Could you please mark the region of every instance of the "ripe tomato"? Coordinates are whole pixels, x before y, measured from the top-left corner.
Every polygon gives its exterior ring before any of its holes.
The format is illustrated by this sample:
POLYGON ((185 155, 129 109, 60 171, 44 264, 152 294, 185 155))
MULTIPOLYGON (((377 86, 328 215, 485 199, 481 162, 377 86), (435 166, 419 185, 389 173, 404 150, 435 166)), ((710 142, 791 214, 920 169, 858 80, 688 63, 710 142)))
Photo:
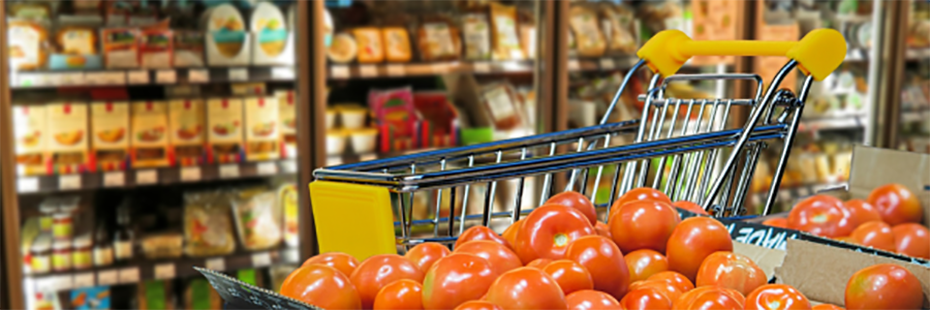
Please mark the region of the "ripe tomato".
POLYGON ((669 236, 681 220, 677 211, 667 203, 656 201, 634 201, 624 205, 622 209, 614 213, 608 222, 613 239, 624 254, 641 249, 651 249, 661 253, 665 252, 669 236))
POLYGON ((575 261, 585 267, 591 273, 595 289, 601 291, 605 292, 617 298, 621 298, 626 294, 629 283, 629 272, 621 251, 611 240, 597 235, 582 237, 570 244, 565 254, 565 258, 575 261))
POLYGON ((597 214, 594 205, 587 197, 580 193, 573 191, 567 191, 554 195, 543 204, 558 204, 577 209, 588 218, 592 226, 596 224, 597 220, 597 214))
POLYGON ((429 242, 419 244, 410 249, 410 250, 403 256, 412 262, 425 274, 429 269, 437 260, 450 254, 451 252, 446 246, 438 243, 429 242))
POLYGON ((745 296, 757 288, 767 283, 768 279, 764 272, 749 258, 743 255, 735 253, 722 251, 713 253, 705 258, 697 274, 697 279, 695 283, 698 287, 705 286, 715 286, 733 289, 739 292, 745 296))
POLYGON ((875 188, 870 194, 867 201, 877 208, 882 217, 883 221, 892 226, 907 222, 920 223, 923 218, 923 210, 918 199, 912 192, 902 185, 892 183, 875 188))
POLYGON ((923 301, 921 285, 917 277, 903 267, 893 264, 879 264, 864 268, 854 273, 847 284, 845 292, 845 305, 848 310, 867 309, 920 309, 923 301))
POLYGON ((662 280, 646 280, 644 281, 639 281, 635 282, 630 285, 630 291, 646 288, 652 288, 657 290, 664 295, 668 297, 672 301, 676 300, 681 297, 685 292, 675 285, 669 282, 662 280))
POLYGON ((590 290, 594 288, 593 280, 591 274, 583 266, 576 262, 564 259, 551 262, 541 270, 553 278, 562 290, 565 295, 581 290, 590 290))
POLYGON ((669 283, 676 287, 681 293, 687 292, 695 288, 693 283, 689 279, 683 275, 677 272, 671 271, 663 271, 649 277, 646 281, 659 280, 664 281, 669 283))
POLYGON ((464 231, 459 237, 454 244, 453 249, 466 242, 476 240, 488 240, 497 242, 509 247, 512 245, 488 227, 482 226, 474 226, 464 231))
POLYGON ((788 228, 787 223, 787 219, 785 218, 773 218, 765 220, 761 223, 764 225, 775 227, 788 228))
POLYGON ((537 269, 524 267, 509 271, 497 278, 488 290, 488 295, 484 298, 488 301, 501 306, 504 310, 517 309, 533 309, 546 310, 567 308, 565 296, 556 281, 545 273, 537 269))
POLYGON ((813 310, 845 310, 845 308, 830 304, 819 304, 821 305, 816 305, 811 308, 813 310))
POLYGON ((895 247, 897 252, 908 256, 921 258, 930 259, 930 231, 925 227, 919 224, 913 223, 904 223, 891 228, 895 238, 895 247))
POLYGON ((674 302, 673 309, 688 310, 694 309, 737 310, 743 310, 746 299, 738 292, 734 290, 715 286, 705 286, 696 288, 682 295, 678 300, 674 302))
POLYGON ((850 219, 850 214, 839 199, 825 195, 815 195, 803 200, 793 207, 788 216, 788 227, 794 229, 805 231, 819 236, 828 237, 837 237, 849 235, 853 231, 853 226, 850 219))
POLYGON ((703 215, 709 215, 700 205, 690 201, 683 200, 672 203, 673 206, 679 208, 698 214, 703 215))
POLYGON ((477 240, 464 243, 455 249, 455 253, 466 253, 473 254, 486 259, 491 265, 496 274, 502 274, 510 270, 523 266, 519 258, 507 247, 495 242, 486 240, 477 240))
POLYGON ((631 252, 624 255, 624 259, 628 267, 631 282, 645 280, 654 274, 668 270, 668 261, 663 255, 655 251, 647 249, 642 249, 631 252))
POLYGON ((810 301, 800 292, 791 286, 782 284, 767 284, 759 287, 746 296, 745 310, 807 310, 811 309, 810 301))
POLYGON ((362 306, 367 309, 372 307, 377 294, 384 286, 398 280, 405 279, 409 279, 419 282, 423 280, 423 272, 415 265, 404 257, 394 254, 383 254, 370 257, 361 263, 355 270, 350 277, 352 283, 358 291, 359 296, 362 302, 362 306))
POLYGON ((684 220, 677 226, 669 238, 666 255, 669 263, 669 269, 680 273, 692 281, 696 278, 699 268, 706 257, 717 251, 732 251, 733 246, 728 230, 721 223, 714 219, 705 217, 693 217, 684 220))
POLYGON ((895 238, 891 227, 886 223, 879 221, 873 221, 862 224, 854 230, 850 236, 855 242, 861 245, 892 252, 895 252, 895 238))
POLYGON ((849 211, 851 219, 851 223, 853 227, 857 227, 862 224, 873 221, 881 221, 882 219, 881 215, 873 205, 861 199, 852 199, 844 203, 845 208, 849 211))
POLYGON ((564 257, 565 250, 571 242, 581 237, 594 234, 594 229, 586 217, 578 210, 558 205, 543 205, 533 211, 527 216, 522 228, 518 230, 516 237, 515 252, 521 259, 523 263, 527 263, 538 258, 560 259, 564 257))
POLYGON ((541 270, 546 266, 554 260, 544 258, 540 258, 535 260, 534 260, 527 264, 526 265, 525 267, 535 268, 541 270))
POLYGON ((608 217, 609 220, 613 215, 616 212, 629 202, 643 200, 652 200, 665 202, 671 204, 671 200, 661 191, 647 187, 643 187, 639 188, 635 188, 624 194, 612 204, 608 217))
POLYGON ((423 282, 423 305, 425 309, 452 309, 467 301, 479 299, 484 296, 490 286, 498 275, 492 268, 491 264, 485 259, 472 254, 462 253, 452 253, 436 262, 427 273, 423 282))
POLYGON ((597 221, 595 227, 596 234, 612 239, 612 237, 609 226, 603 222, 597 221))
POLYGON ((302 265, 302 267, 312 264, 320 264, 332 267, 341 272, 348 277, 349 277, 359 264, 356 258, 348 254, 337 252, 328 252, 330 253, 325 253, 314 256, 306 260, 302 265))
POLYGON ((512 224, 502 233, 501 237, 506 240, 508 244, 512 246, 516 244, 515 240, 517 231, 519 230, 525 219, 526 218, 522 218, 516 222, 512 224))
POLYGON ((504 310, 501 307, 493 303, 487 301, 477 300, 471 300, 473 301, 468 301, 459 305, 455 310, 504 310))
POLYGON ((391 283, 383 287, 377 294, 374 302, 373 309, 395 309, 399 310, 414 309, 422 309, 422 285, 415 281, 407 279, 403 279, 391 283))
POLYGON ((280 294, 326 309, 360 309, 362 304, 358 293, 347 277, 335 268, 319 264, 312 264, 307 266, 303 266, 292 272, 284 281, 280 290, 280 294))
POLYGON ((622 309, 618 301, 607 293, 591 290, 580 290, 566 296, 566 301, 568 306, 568 310, 609 310, 622 309))
POLYGON ((665 309, 672 309, 672 305, 673 301, 666 295, 662 293, 657 289, 652 287, 643 287, 630 291, 620 302, 620 306, 628 310, 650 310, 654 309, 658 310, 665 309))

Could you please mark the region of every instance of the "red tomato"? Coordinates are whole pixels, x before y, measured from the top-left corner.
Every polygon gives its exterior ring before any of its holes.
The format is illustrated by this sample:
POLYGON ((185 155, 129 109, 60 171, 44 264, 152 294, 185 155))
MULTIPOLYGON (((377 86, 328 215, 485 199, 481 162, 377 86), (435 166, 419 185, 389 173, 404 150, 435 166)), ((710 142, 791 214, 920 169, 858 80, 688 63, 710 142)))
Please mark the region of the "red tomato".
POLYGON ((508 244, 512 246, 516 244, 516 234, 518 230, 519 230, 525 219, 526 218, 522 218, 516 222, 512 224, 502 233, 501 237, 506 240, 508 244))
POLYGON ((677 211, 667 203, 655 201, 634 201, 624 205, 620 211, 615 212, 608 222, 613 239, 624 254, 641 249, 651 249, 661 253, 665 252, 669 236, 681 220, 677 211))
POLYGON ((566 300, 569 310, 609 310, 622 309, 618 301, 607 293, 591 290, 580 290, 566 296, 566 300))
POLYGON ((498 275, 492 268, 491 264, 485 259, 472 254, 462 253, 453 253, 441 259, 434 264, 427 273, 423 282, 423 305, 425 309, 453 309, 466 301, 479 299, 484 296, 490 286, 498 275))
POLYGON ((923 302, 923 293, 918 278, 905 268, 894 264, 878 264, 860 270, 853 274, 847 284, 845 292, 845 305, 848 310, 867 309, 920 309, 923 302))
POLYGON ((892 229, 895 239, 895 247, 897 252, 908 256, 921 258, 930 259, 930 231, 925 227, 919 224, 913 223, 908 223, 895 226, 892 229))
POLYGON ((590 290, 594 288, 592 276, 583 266, 576 262, 564 259, 551 262, 541 270, 552 277, 562 290, 565 295, 581 290, 590 290))
POLYGON ((744 295, 748 294, 757 288, 767 283, 768 279, 763 270, 759 267, 749 258, 743 255, 735 253, 722 251, 713 253, 705 258, 697 274, 697 279, 695 283, 698 287, 705 286, 715 286, 733 289, 744 295))
POLYGON ((336 269, 325 265, 312 264, 307 266, 303 266, 292 272, 284 281, 280 290, 280 294, 326 309, 360 309, 362 304, 358 293, 347 277, 336 269))
POLYGON ((540 258, 535 260, 534 260, 526 265, 525 267, 535 268, 541 270, 546 266, 554 260, 544 258, 540 258))
POLYGON ((680 273, 692 281, 696 278, 699 268, 706 257, 717 251, 732 251, 733 246, 728 230, 717 220, 706 217, 693 217, 684 220, 677 226, 669 238, 666 255, 669 263, 669 269, 680 273))
POLYGON ((845 308, 830 304, 819 304, 821 305, 816 305, 811 308, 813 310, 845 310, 845 308))
POLYGON ((413 280, 419 282, 423 280, 423 272, 415 265, 404 257, 394 254, 383 254, 370 257, 361 263, 355 270, 350 277, 352 283, 358 291, 359 296, 362 302, 362 306, 367 309, 372 307, 377 294, 384 286, 398 280, 407 279, 413 280))
POLYGON ((609 226, 606 224, 602 222, 598 221, 595 226, 595 227, 596 234, 612 239, 612 237, 609 226))
POLYGON ((870 194, 867 200, 871 204, 877 208, 882 217, 883 221, 892 226, 907 222, 920 223, 923 218, 923 210, 917 197, 903 185, 891 183, 875 188, 870 194))
POLYGON ((698 214, 703 215, 708 215, 708 213, 699 205, 693 202, 688 201, 684 200, 677 201, 672 204, 673 206, 679 208, 698 214))
POLYGON ((800 292, 791 286, 782 284, 767 284, 759 287, 746 296, 745 310, 810 310, 811 306, 810 301, 800 292))
POLYGON ((671 284, 677 288, 681 293, 687 292, 695 288, 693 283, 689 279, 683 275, 677 272, 671 271, 663 271, 649 277, 646 281, 658 280, 667 282, 671 284))
POLYGON ((508 247, 512 247, 506 240, 489 228, 484 226, 474 226, 464 231, 459 237, 454 244, 453 249, 466 242, 477 240, 488 240, 498 242, 508 247))
POLYGON ((631 282, 645 280, 654 274, 668 270, 668 261, 663 255, 655 251, 647 249, 642 249, 631 252, 624 255, 624 259, 628 267, 631 282))
POLYGON ((586 217, 578 210, 558 205, 543 205, 533 211, 527 216, 522 228, 518 230, 516 238, 515 252, 521 259, 523 263, 527 263, 538 258, 547 258, 555 260, 563 258, 567 247, 571 242, 581 237, 594 234, 594 230, 586 217))
POLYGON ((844 203, 844 205, 850 214, 852 227, 857 227, 862 224, 873 221, 881 221, 882 219, 881 215, 875 207, 862 199, 852 199, 844 203))
POLYGON ((673 309, 688 310, 706 309, 725 310, 743 310, 746 299, 738 292, 734 290, 715 286, 705 286, 696 288, 682 295, 678 300, 674 302, 673 309))
POLYGON ((303 267, 313 264, 320 264, 329 266, 334 268, 341 272, 348 277, 349 277, 359 264, 356 258, 348 254, 337 252, 330 252, 317 255, 310 258, 305 261, 302 266, 303 267))
POLYGON ((671 201, 662 191, 647 187, 643 187, 639 188, 635 188, 624 194, 612 204, 608 217, 609 220, 613 215, 616 212, 629 202, 643 200, 649 200, 665 202, 671 205, 671 201))
POLYGON ((672 305, 673 301, 666 295, 662 293, 657 289, 652 287, 642 287, 631 291, 620 301, 621 308, 622 307, 629 310, 649 310, 654 309, 658 310, 665 309, 672 309, 672 305))
POLYGON ((471 300, 473 301, 468 301, 462 304, 455 308, 455 310, 504 310, 499 306, 488 301, 476 300, 471 300))
POLYGON ((626 294, 628 286, 630 282, 628 268, 621 252, 617 246, 611 240, 597 235, 582 237, 570 244, 565 254, 565 258, 578 262, 588 270, 593 272, 591 273, 595 289, 609 294, 616 298, 621 298, 626 294))
POLYGON ((377 294, 374 302, 373 309, 395 309, 399 310, 414 309, 422 309, 422 285, 416 281, 405 279, 393 282, 383 287, 377 294))
POLYGON ((787 219, 788 218, 772 218, 762 222, 763 225, 774 227, 788 228, 787 219))
POLYGON ((451 252, 446 246, 438 243, 429 242, 419 244, 410 249, 404 256, 413 263, 425 274, 429 269, 437 260, 450 254, 451 252))
POLYGON ((892 252, 895 252, 895 239, 891 227, 886 223, 879 221, 873 221, 862 224, 854 230, 850 236, 855 242, 861 245, 892 252))
POLYGON ((556 281, 545 273, 537 269, 524 267, 509 271, 497 278, 488 290, 486 300, 501 306, 504 310, 517 309, 533 309, 546 310, 567 308, 565 296, 556 281))
POLYGON ((793 207, 789 214, 787 227, 804 231, 820 236, 827 237, 837 237, 849 235, 853 231, 853 226, 850 219, 850 214, 839 199, 825 195, 815 195, 803 200, 793 207))
POLYGON ((492 241, 482 240, 465 242, 455 249, 455 253, 466 253, 473 254, 486 259, 491 265, 496 274, 502 274, 510 270, 523 266, 520 260, 515 253, 505 246, 492 241))
POLYGON ((588 218, 592 226, 596 224, 597 220, 597 214, 594 205, 587 197, 580 193, 573 191, 567 191, 554 195, 543 204, 558 204, 577 209, 588 218))

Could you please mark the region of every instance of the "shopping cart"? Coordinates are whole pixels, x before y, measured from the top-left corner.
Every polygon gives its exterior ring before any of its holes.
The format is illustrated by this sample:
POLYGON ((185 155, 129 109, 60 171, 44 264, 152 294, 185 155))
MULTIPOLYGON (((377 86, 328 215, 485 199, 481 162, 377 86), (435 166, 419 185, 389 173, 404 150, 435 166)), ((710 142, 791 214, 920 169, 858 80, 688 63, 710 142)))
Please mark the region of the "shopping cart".
POLYGON ((555 193, 565 190, 576 190, 596 201, 603 212, 619 196, 633 188, 647 186, 662 190, 674 200, 688 200, 698 203, 715 216, 731 216, 745 214, 744 201, 761 151, 773 140, 782 140, 781 152, 761 214, 768 214, 773 204, 809 90, 814 80, 822 80, 842 62, 847 47, 840 32, 820 28, 811 32, 798 42, 750 41, 693 41, 680 31, 669 30, 658 33, 639 50, 640 61, 627 73, 599 125, 514 139, 318 169, 313 174, 316 180, 309 185, 317 240, 320 252, 341 251, 362 259, 376 254, 393 253, 422 242, 453 242, 465 228, 474 225, 511 224, 555 193), (790 59, 764 89, 762 77, 754 74, 674 74, 690 57, 699 55, 786 56, 790 59), (666 87, 673 82, 691 80, 747 80, 755 83, 755 97, 724 99, 669 98, 665 96, 666 87), (629 81, 644 64, 655 73, 646 93, 639 97, 645 104, 640 120, 606 123, 629 81), (796 67, 806 75, 798 93, 777 87, 796 67), (731 111, 737 106, 749 107, 751 111, 743 127, 736 127, 729 122, 731 111))

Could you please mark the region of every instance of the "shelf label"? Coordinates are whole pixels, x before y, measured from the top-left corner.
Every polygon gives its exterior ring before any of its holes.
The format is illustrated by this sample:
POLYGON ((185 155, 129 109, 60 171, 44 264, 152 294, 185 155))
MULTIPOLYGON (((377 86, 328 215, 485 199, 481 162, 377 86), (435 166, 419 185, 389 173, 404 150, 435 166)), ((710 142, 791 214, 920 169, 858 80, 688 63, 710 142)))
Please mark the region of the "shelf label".
POLYGON ((238 178, 240 174, 239 164, 223 164, 225 165, 220 165, 219 170, 219 178, 238 178))
POLYGON ((168 69, 166 70, 158 70, 156 73, 156 82, 160 84, 175 84, 177 81, 177 71, 173 69, 168 69))
POLYGON ((128 72, 128 84, 150 84, 149 70, 134 70, 128 72))
POLYGON ((261 162, 257 164, 257 174, 260 175, 272 175, 277 174, 277 166, 275 162, 261 162))
POLYGON ((59 175, 59 190, 75 190, 81 188, 81 175, 77 174, 72 174, 68 175, 59 175))
POLYGON ((63 73, 62 75, 61 73, 62 82, 61 80, 61 85, 79 85, 84 83, 85 77, 85 73, 63 73))
POLYGON ((17 181, 17 191, 20 193, 28 193, 37 192, 39 189, 39 179, 36 177, 27 177, 23 178, 19 178, 17 181))
POLYGON ((171 263, 165 263, 161 264, 155 265, 154 270, 154 275, 155 279, 159 280, 164 279, 173 279, 176 275, 175 264, 171 263))
POLYGON ((40 75, 32 73, 17 73, 16 76, 17 85, 21 87, 25 87, 38 86, 44 84, 40 75))
POLYGON ((60 73, 51 73, 46 75, 46 81, 48 85, 53 86, 59 86, 64 85, 64 74, 60 73))
POLYGON ((249 78, 248 69, 246 68, 231 68, 228 72, 228 76, 230 81, 247 81, 249 78))
POLYGON ((74 275, 74 281, 73 285, 75 288, 94 287, 94 274, 91 272, 84 273, 79 273, 74 275))
POLYGON ((98 72, 86 73, 86 80, 87 84, 96 85, 121 85, 126 83, 126 75, 124 71, 116 71, 112 72, 106 71, 98 72))
POLYGON ((145 185, 156 184, 158 181, 158 175, 157 170, 153 169, 148 170, 140 170, 136 171, 136 185, 145 185))
POLYGON ((406 74, 405 70, 405 66, 401 64, 389 64, 387 65, 386 66, 386 72, 388 76, 403 76, 406 74))
POLYGON ((341 65, 333 65, 331 68, 331 74, 333 79, 348 79, 350 76, 350 71, 348 67, 349 66, 341 65))
POLYGON ((97 273, 97 277, 98 285, 104 286, 109 285, 113 285, 117 284, 118 274, 117 270, 104 270, 97 273))
POLYGON ((104 177, 103 184, 104 187, 120 187, 125 186, 125 173, 122 171, 115 171, 109 172, 104 173, 104 177))
POLYGON ((281 80, 294 80, 296 77, 296 75, 293 67, 273 67, 271 70, 272 79, 281 80))
POLYGON ((374 65, 360 65, 359 68, 359 73, 361 77, 377 77, 378 75, 378 71, 376 66, 374 65))
POLYGON ((613 59, 609 58, 601 58, 600 61, 600 66, 601 68, 606 70, 610 70, 615 68, 615 64, 613 59))
POLYGON ((226 269, 225 266, 225 261, 223 257, 219 257, 215 258, 207 259, 205 263, 205 268, 216 271, 223 271, 226 269))
POLYGON ((206 69, 190 69, 188 72, 188 82, 193 83, 205 83, 209 82, 209 71, 206 69))
POLYGON ((445 63, 436 63, 431 65, 431 69, 433 73, 437 74, 441 74, 446 72, 449 68, 449 65, 445 63))
POLYGON ((122 284, 133 284, 139 282, 140 278, 139 267, 129 267, 127 268, 123 268, 118 271, 118 282, 122 284))
POLYGON ((581 69, 580 62, 576 59, 569 59, 568 62, 568 70, 571 71, 577 71, 581 69))
POLYGON ((339 165, 343 163, 343 160, 341 156, 331 156, 326 159, 326 166, 334 166, 339 165))
POLYGON ((296 173, 297 171, 297 165, 296 160, 284 160, 286 161, 282 161, 282 171, 285 173, 296 173))
POLYGON ((193 182, 201 180, 201 171, 200 167, 196 166, 189 167, 182 167, 180 171, 180 180, 184 182, 193 182))
POLYGON ((282 256, 282 260, 287 263, 298 263, 300 262, 300 258, 299 251, 297 248, 288 248, 286 249, 285 249, 280 252, 282 256))
POLYGON ((491 71, 491 64, 488 62, 475 62, 473 65, 473 71, 476 73, 490 73, 491 71))
POLYGON ((258 253, 252 254, 252 261, 253 267, 262 267, 269 266, 271 263, 271 257, 269 252, 260 252, 262 253, 258 253))

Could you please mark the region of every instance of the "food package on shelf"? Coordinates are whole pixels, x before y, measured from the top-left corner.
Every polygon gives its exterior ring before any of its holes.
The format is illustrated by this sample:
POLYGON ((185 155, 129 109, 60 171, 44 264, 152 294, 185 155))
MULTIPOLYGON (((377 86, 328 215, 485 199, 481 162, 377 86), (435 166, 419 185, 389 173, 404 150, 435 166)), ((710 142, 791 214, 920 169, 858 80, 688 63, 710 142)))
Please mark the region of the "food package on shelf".
POLYGON ((257 97, 247 97, 245 100, 245 114, 247 128, 245 138, 245 152, 247 161, 262 161, 280 158, 281 149, 280 132, 278 127, 279 119, 279 113, 278 102, 276 98, 272 96, 266 97, 261 96, 257 97))
POLYGON ((578 56, 589 57, 598 57, 604 54, 607 46, 606 42, 600 30, 598 23, 597 13, 590 7, 586 5, 578 4, 572 6, 569 12, 570 16, 569 21, 570 27, 573 32, 576 39, 577 49, 578 56))
POLYGON ((130 155, 131 154, 133 168, 156 167, 161 167, 168 166, 170 162, 168 151, 169 145, 169 141, 167 132, 168 128, 168 111, 167 104, 162 101, 137 101, 132 103, 131 114, 132 121, 131 126, 132 135, 130 155))
POLYGON ((253 9, 250 20, 250 29, 254 38, 252 57, 253 55, 252 63, 258 65, 292 65, 295 59, 294 54, 293 37, 288 28, 289 24, 286 22, 283 12, 272 2, 258 2, 253 9))
POLYGON ((111 309, 112 299, 109 286, 98 286, 94 287, 84 287, 71 290, 70 295, 71 304, 67 308, 69 309, 82 310, 98 310, 111 309))
POLYGON ((153 27, 151 28, 143 28, 140 32, 139 48, 140 58, 140 63, 142 68, 173 68, 174 55, 174 32, 170 29, 153 27))
POLYGON ((55 44, 56 48, 49 57, 49 68, 53 70, 82 69, 99 69, 103 67, 103 60, 98 49, 99 38, 97 29, 102 23, 102 19, 98 16, 78 15, 80 16, 61 16, 55 38, 55 44))
POLYGON ((11 20, 8 25, 9 62, 12 70, 35 70, 44 68, 47 60, 48 38, 48 32, 47 28, 44 24, 37 21, 27 20, 11 20))
POLYGON ((184 194, 184 253, 189 256, 196 257, 214 256, 230 254, 235 251, 236 243, 230 216, 231 206, 231 200, 229 194, 219 191, 209 191, 207 192, 190 192, 184 194))
POLYGON ((285 183, 278 187, 278 203, 282 206, 278 207, 283 211, 284 216, 283 237, 285 244, 290 247, 294 247, 298 246, 299 240, 299 208, 297 187, 292 183, 285 183))
POLYGON ((607 49, 612 52, 633 55, 636 51, 638 46, 634 16, 633 12, 625 6, 619 5, 615 5, 605 2, 601 2, 598 7, 598 12, 600 13, 605 37, 607 38, 608 44, 607 49))
POLYGON ((331 44, 327 50, 327 56, 332 62, 339 63, 349 63, 356 59, 359 47, 354 37, 348 33, 339 33, 334 36, 331 44))
POLYGON ((481 102, 493 121, 493 127, 499 131, 506 131, 518 128, 524 126, 523 103, 513 88, 509 83, 492 83, 482 87, 481 94, 481 102))
POLYGON ((493 1, 490 6, 490 11, 492 31, 492 58, 496 60, 522 60, 526 57, 520 45, 520 41, 518 33, 518 23, 516 7, 499 4, 493 1))
POLYGON ((444 16, 432 16, 424 16, 422 22, 418 28, 417 33, 417 40, 419 47, 420 56, 423 61, 456 60, 460 58, 461 44, 458 28, 449 19, 444 16))
POLYGON ((81 173, 88 170, 90 164, 88 130, 88 105, 84 103, 65 102, 48 105, 47 124, 50 137, 48 151, 51 157, 53 171, 62 174, 81 173))
POLYGON ((385 57, 388 62, 403 63, 410 62, 412 58, 412 53, 409 36, 407 30, 402 27, 386 27, 382 29, 382 42, 384 42, 385 57))
POLYGON ((483 13, 470 13, 462 16, 461 18, 464 46, 464 58, 470 60, 489 60, 491 57, 491 39, 490 24, 487 15, 483 13))
POLYGON ((374 120, 380 133, 381 141, 381 152, 408 150, 417 145, 416 127, 419 121, 413 102, 413 95, 410 87, 382 90, 370 90, 368 98, 368 104, 374 116, 374 120))
POLYGON ((148 259, 154 260, 158 259, 177 258, 181 256, 183 251, 183 235, 179 233, 158 233, 160 234, 147 235, 142 238, 141 243, 143 255, 148 259))
POLYGON ((237 98, 209 98, 207 102, 207 142, 209 146, 207 150, 209 162, 228 163, 239 162, 242 160, 243 136, 242 130, 243 124, 243 104, 241 99, 237 98))
POLYGON ((296 126, 296 94, 294 90, 276 90, 274 93, 278 103, 279 128, 284 147, 283 158, 290 158, 296 156, 296 135, 297 131, 296 126))
POLYGON ((283 236, 281 227, 282 213, 278 204, 276 192, 268 191, 263 188, 251 188, 237 191, 233 200, 233 213, 240 242, 246 250, 259 250, 268 249, 276 246, 280 243, 283 236))
POLYGON ((129 158, 130 134, 130 106, 128 102, 119 102, 106 101, 91 103, 91 117, 92 149, 98 171, 126 170, 129 158))
POLYGON ((379 63, 384 61, 384 46, 380 29, 376 27, 360 27, 352 30, 357 46, 357 59, 359 63, 379 63))
POLYGON ((9 16, 15 18, 48 22, 53 13, 53 9, 50 2, 46 3, 42 2, 22 1, 24 2, 14 2, 9 7, 9 16))
POLYGON ((206 40, 205 47, 207 62, 209 66, 233 66, 248 65, 251 60, 251 50, 249 46, 252 38, 245 28, 245 22, 239 11, 232 5, 227 3, 215 6, 205 11, 201 17, 200 24, 205 33, 206 40))
POLYGON ((519 15, 519 30, 518 28, 520 45, 524 54, 527 59, 536 59, 536 50, 537 46, 536 42, 537 38, 536 22, 530 13, 521 11, 519 15))
POLYGON ((445 92, 434 91, 436 92, 418 92, 414 93, 414 105, 418 113, 422 115, 423 121, 420 129, 422 138, 419 146, 424 148, 435 147, 447 147, 456 146, 459 126, 458 120, 459 116, 458 112, 449 100, 445 92))
POLYGON ((107 28, 101 30, 101 38, 103 49, 105 67, 109 69, 118 69, 139 68, 139 42, 140 36, 138 28, 132 28, 118 27, 116 28, 107 28))
POLYGON ((223 302, 219 295, 206 279, 200 277, 191 279, 187 283, 187 285, 184 291, 184 309, 219 309, 223 308, 223 302))
POLYGON ((47 126, 47 107, 40 105, 13 105, 13 132, 15 144, 15 152, 17 165, 16 170, 18 175, 29 175, 42 174, 46 173, 46 169, 45 164, 47 160, 46 148, 48 147, 49 133, 47 126))
POLYGON ((174 42, 173 65, 180 68, 195 67, 202 67, 205 65, 204 58, 204 37, 202 32, 189 30, 178 30, 174 32, 174 42))
POLYGON ((180 166, 189 166, 202 164, 204 161, 205 151, 204 146, 206 141, 205 134, 205 123, 204 100, 197 98, 192 99, 174 99, 169 102, 169 120, 171 151, 175 163, 180 166))
POLYGON ((139 283, 136 289, 136 303, 133 308, 141 310, 153 310, 157 309, 170 310, 176 309, 175 300, 175 295, 172 286, 173 281, 157 280, 146 280, 139 283))

